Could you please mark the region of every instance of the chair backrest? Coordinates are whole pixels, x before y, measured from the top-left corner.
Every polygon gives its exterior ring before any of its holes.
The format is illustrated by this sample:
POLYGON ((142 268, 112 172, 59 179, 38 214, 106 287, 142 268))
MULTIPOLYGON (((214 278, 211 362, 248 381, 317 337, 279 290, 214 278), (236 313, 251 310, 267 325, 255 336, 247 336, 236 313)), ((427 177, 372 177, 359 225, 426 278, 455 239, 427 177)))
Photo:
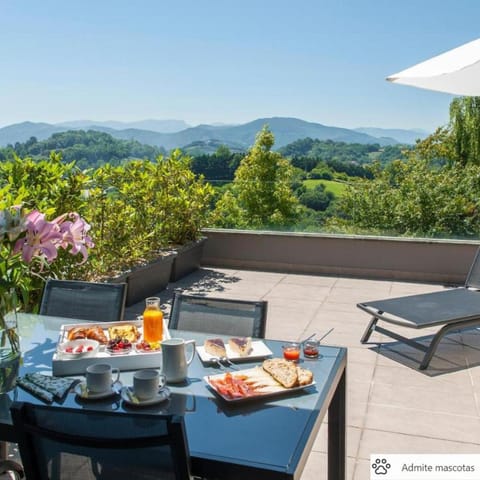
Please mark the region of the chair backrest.
POLYGON ((265 338, 267 311, 267 301, 253 301, 205 297, 175 292, 172 307, 168 328, 236 336, 250 336, 258 338, 265 338))
POLYGON ((127 283, 100 283, 81 281, 48 279, 44 288, 39 314, 79 319, 111 322, 123 320, 125 307, 127 283))
POLYGON ((480 246, 476 253, 468 274, 466 279, 465 286, 476 289, 480 289, 480 246))
POLYGON ((14 402, 11 407, 13 423, 19 438, 19 450, 27 479, 42 480, 91 480, 99 478, 103 480, 136 479, 146 480, 163 478, 183 480, 190 480, 189 453, 183 417, 172 415, 157 415, 153 421, 151 416, 138 412, 128 414, 115 412, 76 409, 54 406, 36 405, 28 403, 14 402))

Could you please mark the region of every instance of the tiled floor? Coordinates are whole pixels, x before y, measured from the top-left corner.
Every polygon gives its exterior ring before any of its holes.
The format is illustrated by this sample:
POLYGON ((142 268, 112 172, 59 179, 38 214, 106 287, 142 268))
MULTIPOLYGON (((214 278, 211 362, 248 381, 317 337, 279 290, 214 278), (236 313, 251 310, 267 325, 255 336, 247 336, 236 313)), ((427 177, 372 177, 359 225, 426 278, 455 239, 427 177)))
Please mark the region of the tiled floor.
MULTIPOLYGON (((417 369, 422 353, 392 340, 380 348, 374 343, 362 345, 359 340, 369 320, 368 315, 356 307, 357 302, 440 290, 442 286, 400 282, 220 269, 208 269, 204 268, 184 278, 159 294, 167 311, 174 288, 222 297, 268 300, 267 338, 297 341, 316 331, 319 336, 333 327, 332 333, 326 338, 325 343, 348 347, 347 480, 365 480, 369 478, 370 455, 376 453, 480 453, 480 329, 450 334, 440 346, 428 369, 424 372, 417 369)), ((326 428, 323 424, 300 480, 326 478, 326 428)), ((143 304, 128 308, 126 318, 132 318, 143 310, 143 304)), ((379 334, 373 333, 371 342, 383 339, 379 334)), ((403 332, 412 338, 418 332, 407 330, 403 332)), ((424 331, 419 336, 431 335, 431 331, 424 331)))

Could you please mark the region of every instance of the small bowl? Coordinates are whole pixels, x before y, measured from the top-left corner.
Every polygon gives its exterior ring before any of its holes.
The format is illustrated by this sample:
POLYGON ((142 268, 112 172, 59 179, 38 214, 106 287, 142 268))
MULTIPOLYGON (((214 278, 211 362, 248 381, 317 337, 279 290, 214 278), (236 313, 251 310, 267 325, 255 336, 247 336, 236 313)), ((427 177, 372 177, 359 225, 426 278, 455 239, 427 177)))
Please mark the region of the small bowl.
POLYGON ((106 352, 111 355, 122 355, 127 354, 132 351, 133 347, 132 343, 124 340, 125 339, 114 339, 116 340, 111 340, 107 343, 106 348, 106 352), (117 342, 122 342, 126 343, 125 346, 119 348, 117 345, 117 342))
POLYGON ((283 355, 286 360, 288 360, 298 362, 300 357, 300 344, 295 342, 292 342, 287 344, 283 345, 283 355))
POLYGON ((320 342, 315 340, 309 340, 304 342, 303 347, 303 353, 305 358, 318 358, 319 354, 320 342))
POLYGON ((58 345, 57 350, 62 357, 67 358, 80 358, 93 357, 98 353, 100 345, 98 341, 94 340, 86 339, 78 339, 64 342, 58 345))

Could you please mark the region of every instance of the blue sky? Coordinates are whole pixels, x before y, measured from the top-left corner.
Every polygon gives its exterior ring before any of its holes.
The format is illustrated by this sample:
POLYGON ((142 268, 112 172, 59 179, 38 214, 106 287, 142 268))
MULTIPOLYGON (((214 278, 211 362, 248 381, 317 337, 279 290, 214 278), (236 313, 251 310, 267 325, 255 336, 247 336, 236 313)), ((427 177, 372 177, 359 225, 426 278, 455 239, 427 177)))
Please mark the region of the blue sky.
POLYGON ((448 122, 448 106, 453 96, 387 83, 385 77, 442 52, 479 37, 480 2, 476 0, 262 0, 104 0, 73 2, 65 0, 0 0, 0 127, 27 120, 51 123, 79 119, 107 120, 182 119, 192 125, 203 123, 244 123, 259 117, 286 116, 347 128, 370 126, 389 128, 422 128, 431 130, 448 122))

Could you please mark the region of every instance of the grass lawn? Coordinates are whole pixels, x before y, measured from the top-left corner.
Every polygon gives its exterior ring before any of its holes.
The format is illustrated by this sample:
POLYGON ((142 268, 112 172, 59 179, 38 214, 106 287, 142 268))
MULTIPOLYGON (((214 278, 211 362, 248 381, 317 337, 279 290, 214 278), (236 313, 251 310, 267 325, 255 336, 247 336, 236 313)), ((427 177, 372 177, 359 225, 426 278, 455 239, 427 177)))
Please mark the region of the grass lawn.
POLYGON ((331 192, 337 197, 341 197, 346 187, 347 184, 331 180, 314 179, 304 180, 304 185, 309 189, 313 189, 317 185, 321 183, 325 186, 326 190, 331 192))

